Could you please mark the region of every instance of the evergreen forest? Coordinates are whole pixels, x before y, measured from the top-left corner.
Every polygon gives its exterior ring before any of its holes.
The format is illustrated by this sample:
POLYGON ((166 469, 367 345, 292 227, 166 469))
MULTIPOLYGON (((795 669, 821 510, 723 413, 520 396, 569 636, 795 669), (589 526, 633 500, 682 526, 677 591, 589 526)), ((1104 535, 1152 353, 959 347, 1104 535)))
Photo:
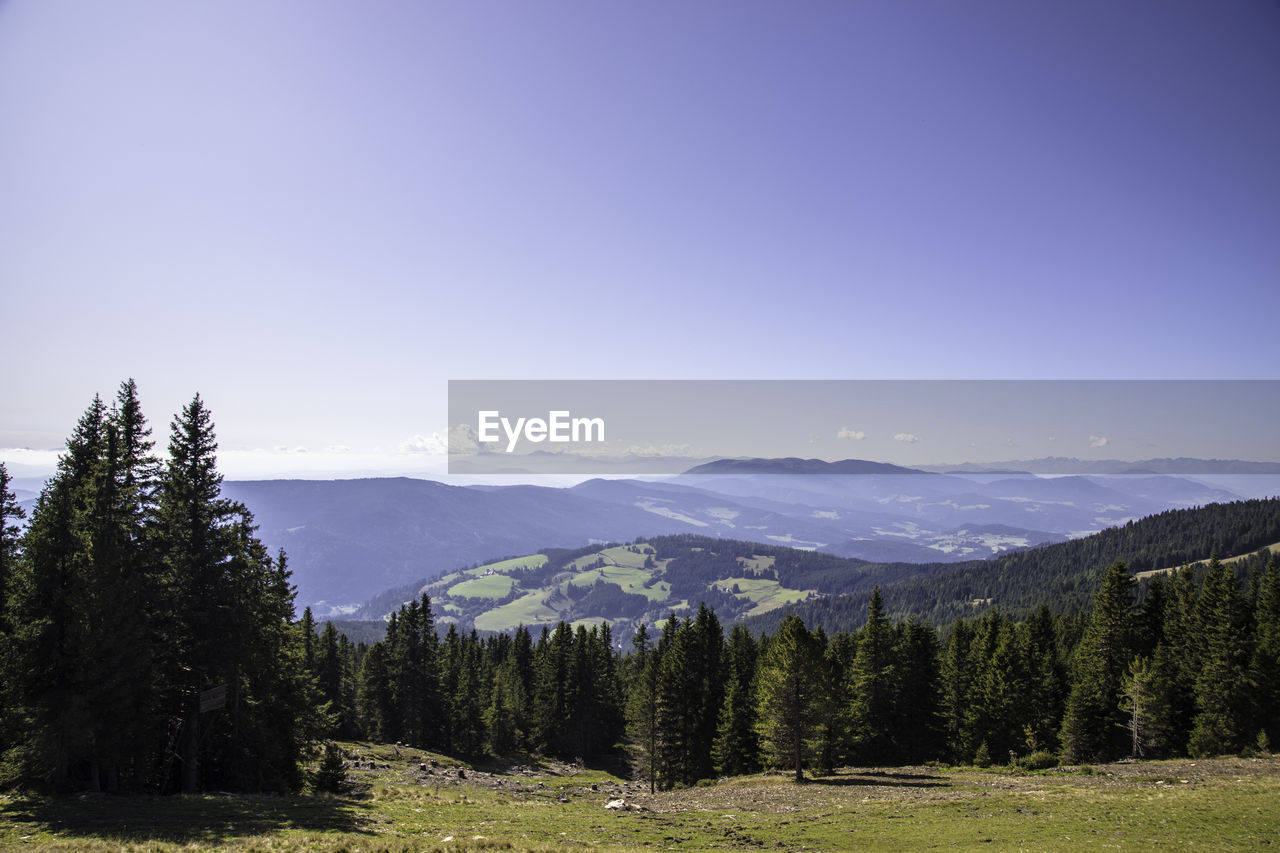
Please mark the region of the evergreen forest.
MULTIPOLYGON (((247 508, 221 497, 212 415, 198 395, 172 419, 165 455, 158 454, 132 380, 109 403, 96 397, 79 421, 52 476, 25 520, 0 465, 0 785, 52 790, 179 792, 301 790, 326 741, 356 738, 418 746, 465 757, 538 755, 625 769, 657 789, 778 767, 800 779, 845 765, 878 766, 941 762, 1038 766, 1117 759, 1268 751, 1280 728, 1280 570, 1269 553, 1136 579, 1135 571, 1197 556, 1186 530, 1167 523, 1169 547, 1131 540, 1126 561, 1123 528, 1049 550, 1069 593, 965 616, 910 606, 926 592, 873 589, 839 630, 805 610, 845 599, 817 599, 784 611, 762 633, 740 622, 727 626, 706 603, 614 637, 608 622, 486 633, 439 623, 428 595, 399 606, 377 643, 353 643, 332 624, 295 611, 287 555, 267 553, 247 508), (1103 568, 1091 568, 1089 549, 1115 557, 1103 568)), ((1210 530, 1193 531, 1206 550, 1259 523, 1259 501, 1212 507, 1210 530)), ((1028 551, 989 564, 1003 583, 1036 559, 1028 551)))

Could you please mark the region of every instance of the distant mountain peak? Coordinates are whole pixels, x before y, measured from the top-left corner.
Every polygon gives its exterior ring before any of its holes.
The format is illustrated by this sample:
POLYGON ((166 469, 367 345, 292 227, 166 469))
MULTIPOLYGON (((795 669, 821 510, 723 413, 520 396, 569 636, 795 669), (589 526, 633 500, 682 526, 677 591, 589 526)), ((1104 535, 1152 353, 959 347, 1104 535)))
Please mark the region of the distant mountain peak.
POLYGON ((687 469, 686 474, 843 474, 924 474, 928 472, 886 463, 855 459, 848 459, 832 462, 820 459, 803 459, 796 457, 780 458, 737 458, 716 460, 687 469))

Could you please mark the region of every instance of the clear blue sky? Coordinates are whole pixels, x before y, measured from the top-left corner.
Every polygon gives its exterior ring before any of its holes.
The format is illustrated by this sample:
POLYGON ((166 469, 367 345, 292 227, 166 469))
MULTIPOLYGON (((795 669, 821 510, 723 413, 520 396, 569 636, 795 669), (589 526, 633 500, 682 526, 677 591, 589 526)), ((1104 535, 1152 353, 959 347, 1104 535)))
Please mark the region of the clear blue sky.
POLYGON ((0 0, 0 280, 7 365, 0 380, 0 447, 58 447, 93 395, 133 375, 157 432, 197 389, 211 404, 224 450, 273 458, 273 448, 338 449, 408 468, 401 448, 428 447, 444 428, 448 378, 1275 378, 1280 350, 1280 5, 1273 2, 696 2, 80 2, 0 0))

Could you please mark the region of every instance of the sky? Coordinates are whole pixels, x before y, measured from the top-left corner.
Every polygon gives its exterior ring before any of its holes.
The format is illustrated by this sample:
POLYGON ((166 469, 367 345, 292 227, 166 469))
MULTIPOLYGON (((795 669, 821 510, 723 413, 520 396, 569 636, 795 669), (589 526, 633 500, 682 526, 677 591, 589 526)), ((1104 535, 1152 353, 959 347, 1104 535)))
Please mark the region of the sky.
MULTIPOLYGON (((1280 100, 1280 3, 1185 0, 1110 2, 492 2, 84 2, 0 0, 0 285, 6 364, 0 375, 0 461, 47 464, 91 399, 133 376, 157 435, 196 391, 212 408, 228 476, 442 473, 449 379, 1274 379, 1280 359, 1280 100)), ((890 441, 886 460, 922 449, 890 441)))

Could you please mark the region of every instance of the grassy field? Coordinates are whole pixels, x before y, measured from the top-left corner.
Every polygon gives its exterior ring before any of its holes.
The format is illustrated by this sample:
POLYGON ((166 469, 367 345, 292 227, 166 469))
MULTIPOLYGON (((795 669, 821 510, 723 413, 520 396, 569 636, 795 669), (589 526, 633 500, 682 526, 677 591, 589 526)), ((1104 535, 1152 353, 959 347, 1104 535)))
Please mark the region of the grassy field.
POLYGON ((477 577, 456 584, 449 588, 448 595, 461 598, 489 598, 498 599, 504 597, 509 593, 515 581, 512 577, 499 574, 477 577))
POLYGON ((1136 849, 1256 849, 1280 844, 1280 759, 1227 759, 1136 763, 1024 773, 962 768, 853 768, 797 786, 784 775, 760 775, 649 796, 646 787, 602 772, 562 765, 475 767, 405 749, 347 744, 362 766, 352 771, 355 791, 348 797, 140 796, 0 797, 0 847, 14 849, 168 851, 206 849, 269 851, 536 850, 611 850, 666 849, 696 850, 1003 849, 1061 850, 1082 847, 1136 849), (606 802, 621 798, 632 808, 608 811, 606 802))
POLYGON ((718 582, 717 586, 732 589, 735 583, 740 591, 736 597, 754 602, 754 607, 744 615, 750 616, 757 615, 803 599, 811 593, 807 590, 795 590, 783 587, 777 580, 760 578, 742 578, 718 582))
MULTIPOLYGON (((535 629, 556 624, 561 618, 572 616, 573 592, 600 582, 617 584, 624 592, 645 596, 650 619, 654 612, 682 612, 690 608, 690 599, 672 600, 670 581, 651 582, 665 571, 672 559, 659 559, 652 544, 603 548, 576 558, 539 587, 530 588, 508 572, 545 565, 547 557, 541 554, 518 557, 453 572, 436 579, 427 589, 437 607, 450 616, 468 615, 476 629, 488 631, 512 631, 520 624, 535 629), (492 609, 476 614, 474 601, 486 599, 503 599, 514 592, 513 600, 492 609), (653 565, 646 569, 646 561, 653 559, 653 565)), ((739 557, 739 562, 751 577, 721 579, 715 585, 726 589, 738 583, 737 597, 749 606, 747 615, 757 615, 806 598, 813 591, 788 589, 771 577, 754 577, 772 569, 775 556, 739 557)), ((641 611, 607 614, 609 621, 630 623, 644 615, 641 611)), ((601 617, 571 620, 573 626, 599 624, 601 617)))
POLYGON ((547 624, 554 625, 560 618, 558 611, 546 606, 543 602, 547 595, 545 591, 535 590, 499 607, 486 611, 475 618, 475 627, 481 630, 506 631, 522 624, 529 627, 547 624))

